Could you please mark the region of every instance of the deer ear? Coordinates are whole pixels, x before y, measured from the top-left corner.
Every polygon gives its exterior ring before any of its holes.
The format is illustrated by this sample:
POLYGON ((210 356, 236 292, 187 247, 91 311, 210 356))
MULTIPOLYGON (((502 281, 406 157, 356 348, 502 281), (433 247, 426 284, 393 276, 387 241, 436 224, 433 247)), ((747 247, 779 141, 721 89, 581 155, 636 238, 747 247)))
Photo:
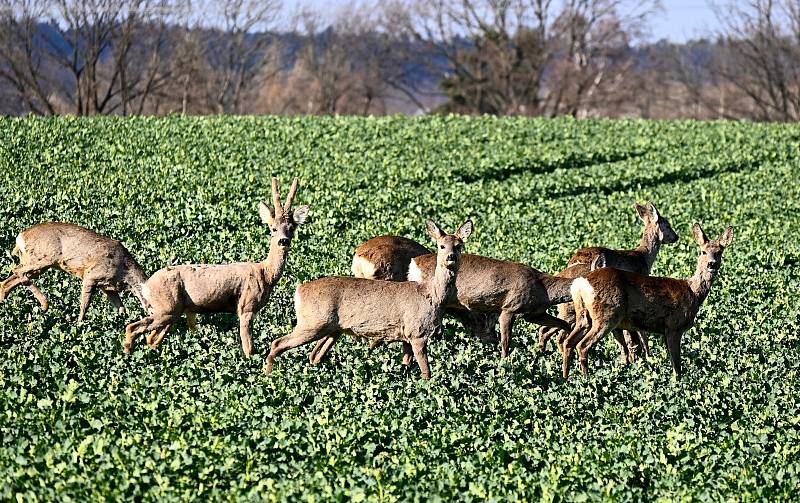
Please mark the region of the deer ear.
POLYGON ((304 224, 308 216, 310 209, 308 205, 304 205, 294 208, 292 211, 292 219, 295 224, 300 225, 304 224))
POLYGON ((640 219, 646 222, 648 217, 650 213, 649 209, 646 207, 637 203, 635 203, 635 208, 637 212, 640 219))
POLYGON ((728 227, 724 232, 719 239, 719 243, 723 248, 728 246, 732 243, 733 239, 733 231, 732 227, 728 227))
POLYGON ((466 241, 472 233, 474 229, 473 223, 470 218, 456 231, 455 235, 461 239, 462 241, 466 241))
POLYGON ((709 241, 699 223, 695 223, 692 228, 694 238, 697 244, 701 246, 705 245, 709 241))
POLYGON ((259 214, 263 223, 271 226, 275 218, 274 214, 274 210, 267 205, 263 202, 259 202, 259 214))
POLYGON ((435 241, 447 235, 446 233, 439 228, 436 223, 431 220, 426 220, 426 225, 428 234, 432 237, 435 241))
POLYGON ((651 219, 653 222, 657 222, 660 217, 658 211, 654 205, 653 203, 648 201, 647 206, 649 210, 649 214, 651 219))

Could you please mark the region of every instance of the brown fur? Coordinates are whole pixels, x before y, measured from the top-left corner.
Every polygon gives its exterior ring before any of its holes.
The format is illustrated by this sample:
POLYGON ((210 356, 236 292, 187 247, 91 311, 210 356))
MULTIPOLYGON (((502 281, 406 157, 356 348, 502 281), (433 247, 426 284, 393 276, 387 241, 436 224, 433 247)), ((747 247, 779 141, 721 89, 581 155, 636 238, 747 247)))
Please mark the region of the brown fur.
POLYGON ((684 280, 661 277, 652 277, 615 269, 599 269, 576 281, 571 291, 577 316, 576 326, 566 339, 562 349, 564 378, 568 377, 571 351, 577 347, 583 374, 588 374, 588 350, 609 331, 621 328, 631 330, 644 330, 665 334, 674 372, 678 378, 682 373, 680 347, 680 339, 683 333, 693 326, 696 314, 709 292, 721 264, 723 251, 733 241, 733 230, 729 227, 718 240, 709 241, 699 224, 693 226, 694 237, 701 250, 695 273, 692 277, 684 280))
MULTIPOLYGON (((528 321, 569 330, 570 326, 565 322, 546 313, 546 307, 571 300, 569 292, 571 279, 552 276, 520 263, 494 259, 477 255, 465 254, 462 258, 462 262, 456 284, 456 296, 446 306, 482 313, 499 313, 501 352, 502 357, 508 356, 512 326, 515 317, 522 317, 528 321)), ((435 264, 435 255, 424 255, 413 259, 412 263, 421 271, 423 280, 428 278, 433 272, 435 264)))
POLYGON ((125 310, 118 292, 130 288, 146 310, 147 304, 141 294, 141 284, 148 279, 140 266, 121 242, 98 234, 88 229, 68 223, 48 222, 35 225, 22 231, 18 237, 15 252, 20 256, 20 263, 0 286, 0 301, 4 299, 16 286, 25 285, 39 301, 43 310, 47 310, 50 305, 43 294, 31 281, 50 268, 60 269, 82 279, 83 284, 79 320, 83 320, 95 289, 101 289, 121 314, 125 310))
POLYGON ((296 227, 304 223, 308 212, 307 205, 292 209, 291 204, 298 188, 299 180, 295 178, 285 203, 281 204, 277 178, 272 178, 273 208, 261 202, 259 209, 263 223, 270 225, 271 235, 269 252, 266 261, 258 263, 247 262, 221 265, 184 265, 164 268, 156 272, 145 284, 143 291, 152 308, 149 316, 126 326, 125 353, 131 352, 137 336, 150 331, 147 341, 153 350, 158 347, 173 323, 186 312, 190 325, 194 324, 194 313, 222 312, 234 312, 239 316, 241 342, 245 356, 250 356, 253 351, 251 336, 252 321, 256 313, 267 304, 273 289, 283 273, 296 227))
POLYGON ((409 263, 413 257, 431 253, 427 248, 413 240, 398 236, 385 235, 370 239, 361 245, 355 250, 352 270, 354 277, 392 281, 406 281, 409 263), (365 263, 372 265, 371 270, 366 270, 360 266, 365 263))
MULTIPOLYGON (((369 239, 355 250, 352 266, 353 275, 357 277, 376 280, 397 281, 406 281, 411 260, 417 256, 430 254, 429 250, 422 245, 411 239, 399 236, 384 235, 369 239)), ((466 331, 485 343, 494 344, 498 341, 494 328, 498 316, 491 314, 477 313, 462 309, 448 308, 445 313, 460 321, 466 331)), ((319 339, 309 356, 311 363, 317 365, 323 361, 334 344, 330 337, 319 339)), ((370 347, 381 345, 377 340, 371 340, 370 347)))
MULTIPOLYGON (((651 201, 644 205, 634 204, 638 214, 645 225, 643 235, 639 245, 634 250, 617 250, 601 247, 589 247, 578 250, 568 263, 567 267, 557 276, 573 279, 587 275, 595 267, 606 267, 649 275, 660 250, 662 243, 669 244, 676 242, 678 237, 667 219, 661 216, 651 201)), ((626 362, 632 362, 641 349, 646 358, 650 353, 645 332, 625 332, 619 331, 614 334, 619 346, 622 360, 626 362)), ((540 349, 544 350, 550 337, 560 332, 557 341, 560 346, 569 332, 554 328, 543 327, 540 331, 540 349)), ((575 312, 572 303, 560 304, 557 316, 573 326, 575 322, 575 312)))
POLYGON ((332 344, 343 334, 384 342, 403 342, 404 363, 410 366, 412 354, 416 359, 424 379, 431 378, 427 355, 427 343, 431 336, 440 332, 445 301, 453 295, 464 242, 472 232, 472 222, 468 220, 454 235, 447 235, 429 219, 427 225, 429 234, 437 242, 438 248, 434 273, 423 283, 380 281, 348 277, 328 277, 305 283, 299 286, 295 295, 295 307, 297 323, 291 334, 273 341, 264 371, 271 374, 275 358, 287 350, 325 338, 332 344))

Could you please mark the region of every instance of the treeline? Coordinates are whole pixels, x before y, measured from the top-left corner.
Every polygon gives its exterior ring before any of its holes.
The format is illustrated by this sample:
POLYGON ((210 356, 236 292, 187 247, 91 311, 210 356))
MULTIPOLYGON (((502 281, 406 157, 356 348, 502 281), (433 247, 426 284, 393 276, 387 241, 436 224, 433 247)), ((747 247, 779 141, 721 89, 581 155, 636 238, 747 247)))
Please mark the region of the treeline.
POLYGON ((789 121, 800 119, 800 4, 795 0, 749 0, 720 6, 720 29, 711 39, 679 44, 645 42, 649 23, 659 13, 657 0, 389 0, 344 8, 323 26, 319 13, 303 11, 290 14, 278 0, 0 0, 0 114, 107 114, 363 114, 455 112, 469 114, 594 117, 719 118, 789 121))

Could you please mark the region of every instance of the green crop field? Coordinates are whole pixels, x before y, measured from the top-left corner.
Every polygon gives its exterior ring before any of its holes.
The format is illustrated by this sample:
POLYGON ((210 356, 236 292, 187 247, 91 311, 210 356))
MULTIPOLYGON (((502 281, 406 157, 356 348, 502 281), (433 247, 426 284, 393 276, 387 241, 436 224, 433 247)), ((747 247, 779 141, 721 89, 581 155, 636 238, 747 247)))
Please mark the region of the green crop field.
POLYGON ((255 357, 243 358, 235 315, 201 315, 196 333, 179 322, 156 353, 141 343, 129 357, 122 354, 124 325, 144 314, 132 294, 123 294, 129 314, 119 317, 102 295, 96 295, 85 322, 77 323, 80 281, 62 272, 48 272, 36 281, 52 304, 46 314, 25 288, 16 289, 0 307, 0 500, 212 500, 373 501, 793 500, 800 484, 800 126, 733 123, 543 120, 479 118, 174 118, 0 119, 0 267, 6 276, 17 260, 10 253, 19 230, 46 219, 73 222, 121 240, 150 273, 171 263, 253 261, 266 257, 270 234, 258 218, 257 201, 270 199, 270 176, 279 175, 285 188, 295 174, 303 180, 295 203, 311 205, 311 217, 294 240, 286 272, 254 326, 255 357), (426 242, 424 218, 432 217, 450 232, 470 216, 476 225, 466 251, 519 261, 554 274, 578 247, 595 244, 631 249, 643 231, 632 204, 654 201, 681 237, 677 244, 663 247, 653 274, 687 278, 694 270, 698 253, 690 227, 697 220, 714 239, 730 224, 736 231, 719 276, 693 327, 683 338, 685 378, 674 380, 663 338, 651 335, 652 359, 627 366, 620 364, 613 338, 604 339, 590 359, 592 375, 560 379, 560 355, 537 350, 537 326, 518 321, 511 342, 511 357, 501 361, 498 350, 467 337, 456 323, 447 319, 443 336, 429 345, 433 379, 404 374, 399 344, 374 349, 344 338, 323 366, 310 366, 307 346, 282 354, 269 378, 261 372, 270 341, 289 332, 295 322, 291 299, 297 283, 326 275, 349 274, 353 248, 370 237, 390 232, 426 242))

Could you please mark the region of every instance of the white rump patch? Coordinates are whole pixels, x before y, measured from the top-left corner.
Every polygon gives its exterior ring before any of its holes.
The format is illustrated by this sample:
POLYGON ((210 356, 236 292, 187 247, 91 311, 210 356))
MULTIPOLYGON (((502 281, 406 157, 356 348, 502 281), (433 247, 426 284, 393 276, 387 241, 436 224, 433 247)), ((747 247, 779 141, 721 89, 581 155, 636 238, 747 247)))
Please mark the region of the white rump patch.
POLYGON ((300 308, 301 304, 300 287, 299 284, 295 292, 294 297, 294 301, 295 313, 299 313, 300 308))
POLYGON ((144 299, 149 303, 151 303, 149 298, 150 294, 150 290, 146 283, 141 283, 140 285, 141 293, 144 299))
POLYGON ((417 264, 415 260, 416 259, 412 259, 410 263, 407 275, 407 280, 419 283, 422 283, 422 273, 417 264))
POLYGON ((352 268, 352 272, 355 277, 370 279, 374 279, 375 271, 375 265, 366 259, 356 254, 353 259, 352 268))
POLYGON ((20 233, 16 238, 16 242, 17 246, 21 253, 26 251, 26 247, 22 234, 20 233))
POLYGON ((595 293, 593 288, 586 278, 581 277, 576 279, 572 282, 570 291, 573 299, 577 299, 579 294, 584 302, 585 303, 592 303, 594 299, 595 293))

